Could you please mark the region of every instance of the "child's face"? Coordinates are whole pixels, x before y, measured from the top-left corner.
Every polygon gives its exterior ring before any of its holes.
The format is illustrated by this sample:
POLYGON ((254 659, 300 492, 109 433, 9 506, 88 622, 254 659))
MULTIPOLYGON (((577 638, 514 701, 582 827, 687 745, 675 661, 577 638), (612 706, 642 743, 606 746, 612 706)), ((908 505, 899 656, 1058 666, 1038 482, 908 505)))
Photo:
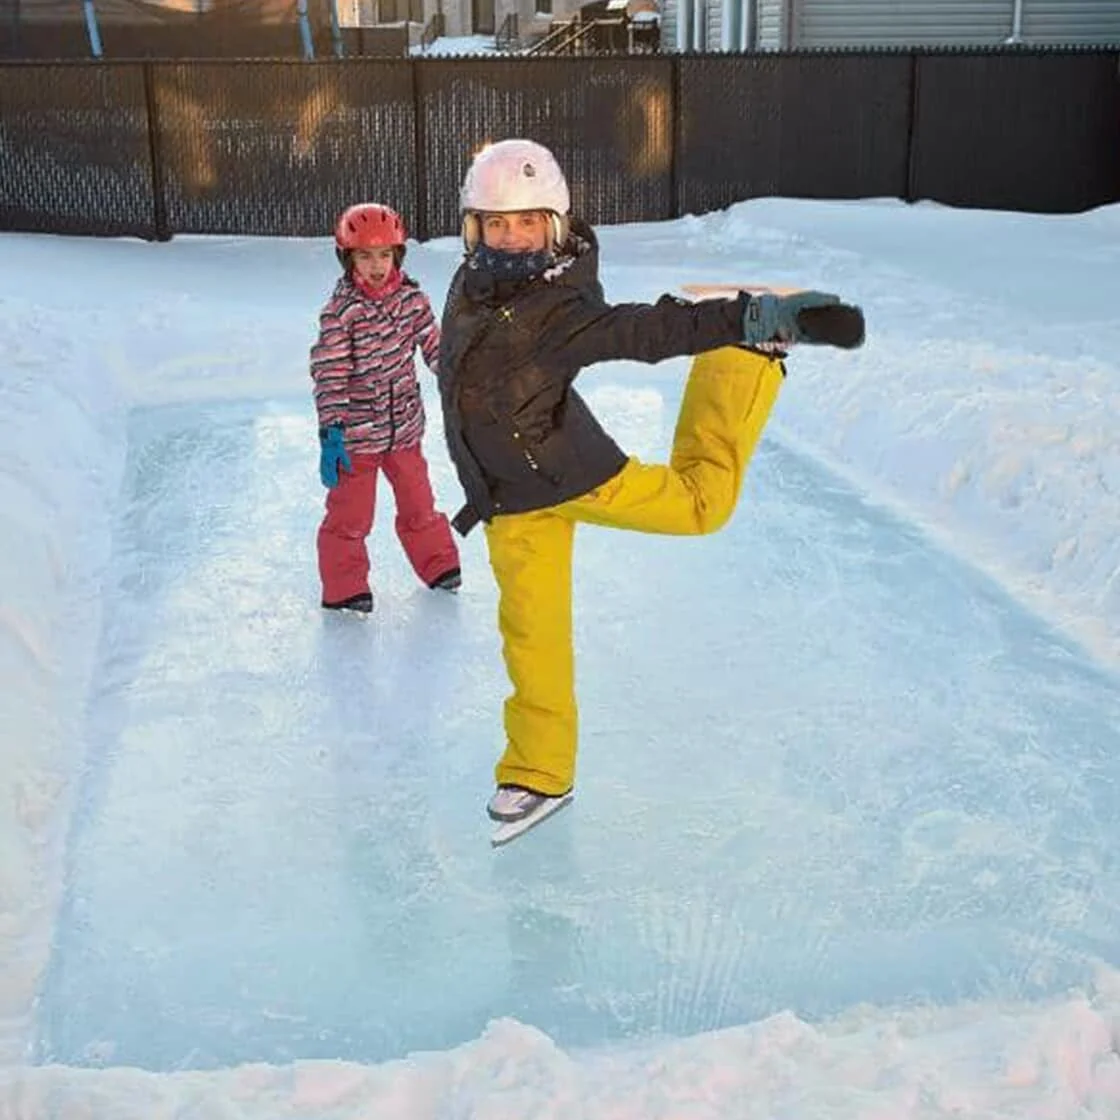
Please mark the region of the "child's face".
POLYGON ((538 252, 548 248, 551 235, 551 227, 547 214, 536 210, 505 213, 486 213, 481 216, 482 235, 484 243, 488 248, 515 253, 538 252))
POLYGON ((360 248, 353 251, 352 260, 353 271, 357 277, 371 287, 380 287, 388 280, 394 265, 394 251, 392 247, 376 247, 372 248, 360 248))

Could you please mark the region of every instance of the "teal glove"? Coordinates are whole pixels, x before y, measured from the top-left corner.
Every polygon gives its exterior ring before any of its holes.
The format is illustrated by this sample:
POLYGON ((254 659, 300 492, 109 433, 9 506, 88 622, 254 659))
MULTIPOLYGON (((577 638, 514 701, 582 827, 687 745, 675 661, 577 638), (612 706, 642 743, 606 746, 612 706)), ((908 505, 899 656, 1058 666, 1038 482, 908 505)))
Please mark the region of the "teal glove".
POLYGON ((340 464, 346 471, 351 471, 351 463, 344 446, 344 434, 342 425, 333 425, 318 429, 321 447, 320 464, 320 475, 323 486, 333 488, 338 485, 340 464))
POLYGON ((751 296, 744 312, 744 342, 753 346, 774 342, 789 344, 800 342, 820 342, 815 332, 810 333, 799 320, 799 313, 808 309, 816 309, 834 306, 840 303, 839 297, 830 293, 808 290, 785 296, 767 293, 751 296))

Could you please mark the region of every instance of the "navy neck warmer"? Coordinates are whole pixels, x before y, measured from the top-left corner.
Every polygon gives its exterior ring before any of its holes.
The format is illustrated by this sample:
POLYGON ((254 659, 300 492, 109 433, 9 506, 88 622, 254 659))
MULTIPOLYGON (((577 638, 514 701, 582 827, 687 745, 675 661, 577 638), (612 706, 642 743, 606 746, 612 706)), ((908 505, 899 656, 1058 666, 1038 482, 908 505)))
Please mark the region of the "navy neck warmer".
POLYGON ((555 256, 549 249, 536 252, 512 252, 489 248, 480 243, 470 254, 469 262, 470 268, 487 273, 497 281, 508 280, 528 280, 542 273, 555 264, 555 256))

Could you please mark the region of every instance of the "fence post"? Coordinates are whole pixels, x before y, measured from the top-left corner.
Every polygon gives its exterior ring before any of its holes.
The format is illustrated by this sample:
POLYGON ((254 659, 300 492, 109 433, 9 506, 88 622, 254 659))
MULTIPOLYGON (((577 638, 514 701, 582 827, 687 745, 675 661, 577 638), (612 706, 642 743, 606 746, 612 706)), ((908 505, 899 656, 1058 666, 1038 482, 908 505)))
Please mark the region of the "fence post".
POLYGON ((1013 44, 1018 44, 1022 42, 1023 0, 1013 0, 1012 16, 1011 23, 1011 33, 1007 42, 1013 44))
POLYGON ((172 236, 167 215, 163 169, 163 158, 153 69, 155 64, 149 62, 141 63, 148 134, 148 145, 151 168, 152 218, 156 241, 170 241, 172 236))
POLYGON ((344 50, 339 21, 337 4, 337 0, 328 0, 332 40, 335 57, 340 58, 344 57, 344 50))
POLYGON ((909 203, 917 200, 917 155, 918 141, 917 132, 920 73, 919 55, 917 51, 910 51, 910 62, 909 104, 907 117, 906 162, 905 181, 903 185, 902 198, 909 203))
POLYGON ((314 45, 310 25, 307 0, 297 0, 297 13, 301 38, 304 54, 304 58, 309 60, 314 58, 314 45))
POLYGON ((679 179, 679 165, 680 155, 679 151, 683 129, 683 123, 680 118, 681 114, 681 76, 680 72, 681 58, 678 54, 670 59, 671 72, 670 81, 670 120, 672 124, 670 144, 669 174, 670 206, 669 218, 674 219, 680 216, 679 179))
POLYGON ((759 19, 759 0, 747 0, 747 7, 744 34, 744 40, 741 49, 745 51, 753 51, 758 49, 760 20, 759 19))
POLYGON ((797 13, 797 0, 782 0, 781 8, 780 41, 781 50, 786 51, 794 50, 797 45, 796 19, 797 13))
POLYGON ((103 53, 98 23, 93 0, 83 0, 83 8, 86 27, 92 56, 96 58, 101 58, 103 53))
POLYGON ((419 66, 421 65, 415 58, 410 63, 412 83, 412 94, 414 113, 414 161, 416 188, 415 206, 415 220, 417 241, 427 240, 431 235, 427 201, 426 184, 428 175, 426 143, 426 129, 424 120, 419 66))

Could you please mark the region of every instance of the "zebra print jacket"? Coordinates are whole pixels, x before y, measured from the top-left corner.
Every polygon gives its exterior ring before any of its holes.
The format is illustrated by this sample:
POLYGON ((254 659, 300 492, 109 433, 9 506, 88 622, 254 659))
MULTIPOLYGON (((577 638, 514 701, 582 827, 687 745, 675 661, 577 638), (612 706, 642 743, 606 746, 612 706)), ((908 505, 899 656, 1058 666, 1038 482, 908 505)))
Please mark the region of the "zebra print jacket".
POLYGON ((425 416, 414 358, 418 346, 431 373, 437 374, 440 334, 428 297, 413 279, 400 273, 384 288, 373 295, 346 276, 340 278, 333 293, 320 312, 318 336, 310 351, 310 370, 320 429, 341 423, 347 449, 358 454, 372 454, 419 445, 424 432, 425 416))

